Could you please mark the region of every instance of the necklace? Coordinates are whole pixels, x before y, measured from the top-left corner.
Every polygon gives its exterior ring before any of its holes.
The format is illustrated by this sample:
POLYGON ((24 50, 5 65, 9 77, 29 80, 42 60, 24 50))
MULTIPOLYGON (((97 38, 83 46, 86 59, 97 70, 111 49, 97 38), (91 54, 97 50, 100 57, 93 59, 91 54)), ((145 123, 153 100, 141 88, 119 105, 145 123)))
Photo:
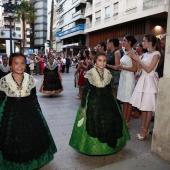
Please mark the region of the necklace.
POLYGON ((21 97, 21 91, 23 88, 22 84, 24 79, 24 74, 22 75, 22 79, 19 85, 18 83, 17 83, 13 76, 13 75, 12 73, 12 77, 17 86, 17 90, 19 90, 19 97, 21 97))
POLYGON ((104 79, 104 75, 103 77, 104 74, 104 70, 101 76, 101 74, 100 74, 97 68, 96 66, 96 70, 100 78, 101 83, 104 79))

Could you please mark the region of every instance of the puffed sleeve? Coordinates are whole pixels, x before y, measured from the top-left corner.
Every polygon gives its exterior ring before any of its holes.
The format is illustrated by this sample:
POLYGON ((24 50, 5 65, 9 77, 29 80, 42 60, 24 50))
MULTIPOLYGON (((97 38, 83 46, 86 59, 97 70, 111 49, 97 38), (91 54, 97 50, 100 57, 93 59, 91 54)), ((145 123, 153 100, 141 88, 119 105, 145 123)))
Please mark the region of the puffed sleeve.
POLYGON ((31 98, 31 99, 37 107, 41 109, 39 104, 38 99, 36 93, 36 87, 35 87, 33 88, 32 89, 30 94, 31 98))
POLYGON ((86 97, 88 92, 90 88, 90 84, 87 78, 86 77, 84 82, 82 95, 81 107, 84 108, 85 108, 86 102, 86 97))
POLYGON ((1 78, 0 81, 0 106, 4 100, 6 96, 5 92, 3 91, 4 83, 4 82, 1 78))

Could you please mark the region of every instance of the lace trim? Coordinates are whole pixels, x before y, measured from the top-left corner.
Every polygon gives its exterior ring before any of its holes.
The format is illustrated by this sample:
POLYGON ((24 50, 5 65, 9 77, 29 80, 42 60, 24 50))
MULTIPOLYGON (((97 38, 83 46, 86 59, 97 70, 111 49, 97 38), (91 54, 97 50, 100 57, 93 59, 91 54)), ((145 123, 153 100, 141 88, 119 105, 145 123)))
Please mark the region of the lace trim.
POLYGON ((105 69, 104 68, 104 72, 103 74, 104 80, 102 81, 101 82, 100 77, 98 73, 95 68, 93 68, 87 72, 84 77, 88 79, 90 83, 91 84, 97 87, 102 88, 109 84, 111 81, 112 76, 109 70, 105 69))
POLYGON ((52 65, 48 62, 46 65, 46 68, 50 70, 54 70, 57 66, 57 62, 55 60, 52 65))
POLYGON ((9 65, 5 66, 2 64, 0 66, 0 70, 2 70, 2 72, 6 73, 10 71, 10 69, 9 65))
MULTIPOLYGON (((19 90, 16 88, 18 87, 16 83, 15 82, 12 77, 12 73, 11 73, 7 75, 1 79, 0 84, 0 90, 5 92, 7 96, 12 97, 19 97, 20 95, 19 90)), ((24 73, 24 79, 22 85, 23 87, 21 91, 21 97, 29 96, 32 88, 34 88, 36 84, 37 80, 32 76, 26 73, 24 73)))

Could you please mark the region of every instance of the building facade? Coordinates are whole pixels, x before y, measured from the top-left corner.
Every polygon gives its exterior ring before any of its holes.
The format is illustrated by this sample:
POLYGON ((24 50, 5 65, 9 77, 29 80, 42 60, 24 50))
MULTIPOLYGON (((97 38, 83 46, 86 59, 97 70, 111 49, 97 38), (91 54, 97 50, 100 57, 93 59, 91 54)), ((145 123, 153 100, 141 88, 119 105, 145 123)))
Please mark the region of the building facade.
POLYGON ((58 0, 57 3, 57 16, 58 14, 57 33, 56 35, 57 39, 57 52, 63 52, 67 54, 65 55, 73 55, 77 54, 80 49, 85 49, 86 47, 86 36, 84 32, 84 30, 85 20, 84 15, 86 4, 85 0, 58 0))
MULTIPOLYGON (((17 14, 16 11, 13 11, 11 16, 9 13, 9 12, 4 10, 4 7, 1 6, 0 9, 1 14, 0 17, 1 25, 1 29, 3 29, 6 34, 9 30, 10 32, 10 19, 11 21, 12 34, 13 44, 13 52, 16 51, 22 51, 23 45, 26 52, 30 47, 30 38, 26 36, 28 31, 30 30, 30 23, 25 23, 25 30, 23 30, 22 24, 22 20, 17 18, 17 14), (25 42, 22 42, 23 36, 25 36, 25 42), (18 38, 19 36, 19 40, 18 38)), ((3 5, 9 3, 9 0, 0 0, 0 4, 3 5)), ((16 3, 19 4, 21 3, 21 0, 11 0, 11 3, 14 4, 16 3)), ((1 39, 2 37, 1 43, 5 44, 7 43, 3 42, 5 39, 4 40, 2 36, 1 39)), ((6 36, 6 40, 9 39, 10 38, 6 36)), ((3 51, 6 52, 6 51, 7 50, 3 51)), ((25 0, 28 1, 30 0, 25 0)))
POLYGON ((34 24, 32 26, 31 31, 32 29, 32 34, 33 34, 32 38, 34 42, 34 46, 33 44, 34 49, 37 49, 39 53, 45 53, 45 45, 47 38, 47 0, 30 0, 30 2, 34 4, 34 8, 36 9, 36 19, 34 20, 34 24))
POLYGON ((143 39, 144 34, 150 33, 158 36, 161 34, 166 32, 167 18, 168 10, 168 6, 169 0, 140 0, 142 1, 136 0, 86 0, 87 5, 86 6, 85 15, 86 20, 85 27, 85 32, 87 36, 86 41, 87 46, 92 49, 96 46, 99 41, 103 41, 106 42, 108 38, 117 37, 121 40, 126 34, 133 34, 137 38, 138 42, 142 42, 142 37, 143 39))

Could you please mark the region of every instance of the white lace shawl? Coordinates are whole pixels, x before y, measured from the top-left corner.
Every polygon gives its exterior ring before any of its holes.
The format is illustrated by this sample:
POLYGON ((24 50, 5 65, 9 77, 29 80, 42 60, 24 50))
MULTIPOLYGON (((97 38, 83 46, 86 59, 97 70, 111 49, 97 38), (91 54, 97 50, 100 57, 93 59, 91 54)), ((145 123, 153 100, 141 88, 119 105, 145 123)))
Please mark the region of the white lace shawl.
POLYGON ((102 88, 109 84, 111 81, 112 76, 109 70, 105 69, 104 68, 103 78, 104 78, 102 82, 100 79, 100 77, 96 69, 97 68, 93 68, 91 69, 86 73, 84 77, 88 79, 90 83, 91 84, 99 88, 102 88))
POLYGON ((57 66, 58 68, 57 62, 55 60, 52 64, 52 66, 49 62, 46 64, 46 68, 50 70, 54 70, 57 66))
POLYGON ((2 72, 6 73, 10 71, 10 69, 9 65, 5 66, 2 64, 0 66, 0 70, 2 70, 2 72))
MULTIPOLYGON (((15 81, 14 81, 12 77, 12 73, 9 73, 9 74, 0 79, 0 90, 5 92, 7 96, 12 97, 19 97, 20 95, 18 88, 17 90, 17 85, 15 81)), ((35 87, 37 80, 32 76, 26 73, 24 73, 24 77, 23 81, 22 86, 23 87, 21 91, 21 97, 24 97, 29 96, 32 89, 33 88, 35 87)))

